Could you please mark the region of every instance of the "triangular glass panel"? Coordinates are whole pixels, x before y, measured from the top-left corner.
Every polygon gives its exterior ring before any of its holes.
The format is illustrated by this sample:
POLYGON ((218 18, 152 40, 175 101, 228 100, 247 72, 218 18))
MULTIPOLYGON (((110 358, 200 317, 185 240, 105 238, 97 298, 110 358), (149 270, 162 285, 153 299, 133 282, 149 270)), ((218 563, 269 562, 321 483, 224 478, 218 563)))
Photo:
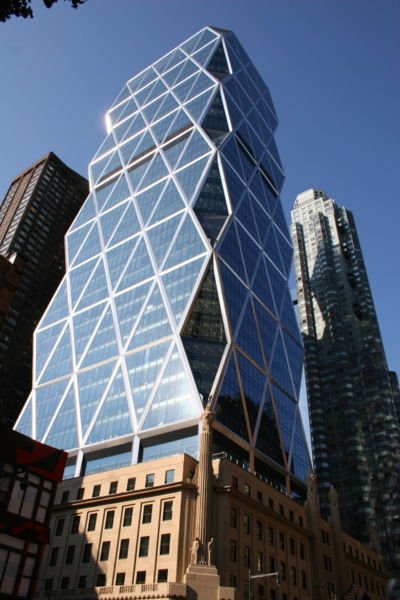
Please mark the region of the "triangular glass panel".
POLYGON ((192 390, 177 348, 175 347, 172 352, 165 369, 157 390, 154 396, 142 429, 147 429, 164 424, 173 423, 198 416, 200 413, 199 404, 195 401, 192 390))
POLYGON ((134 235, 141 229, 135 209, 133 203, 129 201, 123 216, 118 226, 111 239, 110 245, 114 245, 124 240, 125 239, 134 235))
POLYGON ((16 431, 29 437, 33 437, 32 426, 32 406, 33 400, 32 395, 30 395, 24 406, 22 411, 16 423, 15 428, 16 431))
POLYGON ((277 386, 273 385, 273 392, 278 415, 279 427, 287 456, 289 456, 290 450, 291 449, 292 435, 294 425, 297 406, 296 402, 290 398, 281 390, 277 386))
POLYGON ((72 358, 72 353, 70 333, 69 326, 67 326, 56 347, 48 363, 40 377, 40 384, 44 383, 71 373, 73 371, 72 358))
POLYGON ((114 128, 114 134, 119 143, 120 143, 129 136, 132 136, 139 131, 145 126, 144 122, 140 114, 138 113, 132 117, 127 119, 119 124, 114 128), (139 119, 142 119, 142 123, 140 123, 139 119), (132 131, 129 130, 132 126, 132 131))
POLYGON ((197 33, 184 43, 180 46, 189 54, 193 53, 197 49, 201 47, 205 44, 216 38, 218 36, 206 28, 197 33))
POLYGON ((233 353, 230 358, 228 367, 223 377, 223 382, 218 395, 217 403, 215 409, 218 421, 220 422, 242 438, 248 441, 248 437, 246 423, 235 364, 233 353))
POLYGON ((164 139, 169 139, 172 135, 176 135, 182 131, 193 125, 193 123, 185 111, 181 109, 169 117, 167 120, 171 119, 170 122, 171 124, 168 130, 167 134, 164 139), (176 115, 173 120, 171 118, 176 115))
MULTIPOLYGON (((183 62, 183 67, 179 73, 179 79, 174 79, 174 80, 171 85, 176 82, 179 81, 183 81, 189 77, 196 72, 198 72, 198 66, 189 59, 184 63, 183 62)), ((164 77, 166 80, 166 75, 164 77)))
POLYGON ((83 368, 104 360, 108 359, 118 354, 118 346, 110 307, 109 307, 102 319, 93 339, 90 343, 89 347, 86 351, 81 366, 83 368))
POLYGON ((230 73, 226 58, 225 53, 222 42, 220 42, 217 47, 211 58, 206 65, 207 70, 220 79, 227 75, 231 74, 230 73))
POLYGON ((155 149, 155 145, 154 140, 150 133, 146 131, 140 140, 138 145, 133 149, 131 154, 128 159, 129 164, 135 160, 137 160, 143 155, 144 155, 154 149, 155 149))
POLYGON ((255 221, 252 208, 252 202, 250 193, 245 193, 243 197, 237 212, 236 217, 244 227, 249 234, 256 240, 258 241, 259 237, 258 230, 255 221))
POLYGON ((93 227, 80 249, 75 259, 74 260, 74 264, 79 264, 100 253, 101 251, 100 241, 96 222, 93 227))
POLYGON ((204 261, 204 258, 200 258, 174 270, 169 272, 162 276, 163 283, 167 293, 170 305, 175 318, 176 323, 178 324, 186 307, 189 298, 193 291, 194 286, 204 261))
POLYGON ((211 213, 205 213, 196 211, 196 215, 199 222, 210 244, 214 245, 215 242, 223 226, 226 221, 226 216, 216 214, 214 215, 211 213))
POLYGON ((115 288, 128 261, 138 241, 137 237, 117 246, 107 252, 106 257, 108 265, 108 271, 111 279, 112 287, 115 288))
POLYGON ((296 316, 289 290, 287 288, 284 294, 282 305, 280 313, 281 321, 291 334, 293 337, 298 338, 299 336, 299 327, 296 316))
MULTIPOLYGON (((141 114, 137 113, 133 119, 129 119, 126 123, 130 123, 130 127, 126 130, 126 134, 123 137, 124 140, 128 138, 133 136, 144 129, 146 126, 146 124, 141 114)), ((119 127, 122 127, 122 123, 121 126, 119 127)))
POLYGON ((108 198, 106 203, 104 206, 105 210, 107 210, 121 202, 132 195, 130 191, 124 174, 122 174, 109 197, 108 198))
POLYGON ((79 229, 74 231, 70 233, 66 236, 66 241, 68 261, 71 266, 77 253, 88 233, 94 225, 94 223, 88 223, 79 229))
POLYGON ((104 391, 110 379, 111 375, 116 363, 114 361, 77 374, 77 378, 82 429, 82 435, 85 436, 87 429, 98 406, 104 391))
POLYGON ((231 221, 222 240, 219 244, 217 250, 220 255, 243 280, 246 281, 246 277, 241 254, 239 242, 236 231, 235 222, 231 221))
POLYGON ((225 346, 226 340, 218 292, 216 285, 214 272, 212 264, 211 264, 203 281, 196 299, 191 309, 189 318, 182 335, 191 338, 198 338, 223 343, 225 346))
POLYGON ((222 156, 228 160, 230 164, 235 170, 242 179, 244 179, 244 175, 241 157, 240 156, 235 138, 230 136, 221 148, 221 152, 222 156))
POLYGON ((163 193, 161 198, 154 212, 150 221, 150 226, 170 215, 172 215, 186 207, 172 179, 169 182, 167 187, 163 193))
POLYGON ((202 156, 208 152, 212 149, 201 134, 195 129, 192 134, 188 143, 185 148, 183 153, 179 160, 177 167, 178 169, 202 156))
POLYGON ((91 220, 96 216, 93 194, 92 194, 87 197, 81 209, 70 227, 70 231, 72 231, 91 220))
POLYGON ((283 272, 283 267, 280 253, 278 244, 275 233, 275 228, 273 225, 269 230, 268 235, 264 243, 264 249, 268 256, 268 257, 281 272, 283 272))
POLYGON ((243 114, 237 105, 233 100, 230 94, 225 93, 225 98, 228 111, 230 118, 232 124, 234 129, 237 130, 244 118, 243 114))
POLYGON ((119 328, 121 333, 123 344, 126 342, 136 322, 138 316, 144 303, 149 291, 151 282, 146 283, 117 296, 115 296, 114 300, 117 311, 119 328))
POLYGON ((176 175, 179 182, 182 187, 186 197, 189 203, 190 203, 193 198, 194 193, 207 164, 209 157, 205 157, 179 171, 176 175))
POLYGON ((146 187, 168 175, 168 171, 164 161, 162 158, 160 153, 157 153, 154 158, 140 184, 137 188, 137 191, 146 187))
POLYGON ((116 227, 123 213, 126 208, 126 203, 120 204, 112 210, 105 213, 100 217, 100 224, 103 236, 104 245, 107 246, 116 227))
POLYGON ((89 279, 94 271, 98 263, 99 259, 95 259, 79 267, 69 271, 69 278, 72 308, 74 308, 76 303, 84 288, 87 284, 89 279))
POLYGON ((172 170, 174 169, 183 150, 187 142, 190 133, 186 133, 186 134, 174 140, 163 148, 164 153, 172 170))
POLYGON ((256 313, 256 317, 260 334, 264 352, 267 363, 268 368, 274 343, 277 327, 277 323, 269 313, 256 301, 254 303, 256 313))
POLYGON ((300 412, 298 409, 295 424, 293 446, 291 466, 291 470, 299 480, 305 481, 312 468, 307 444, 300 412))
POLYGON ((252 308, 252 302, 249 300, 242 318, 239 330, 236 339, 236 344, 240 346, 244 351, 249 356, 262 368, 265 368, 263 357, 261 349, 261 345, 252 308))
POLYGON ((130 287, 153 276, 154 273, 147 250, 146 244, 142 236, 139 242, 132 257, 129 262, 124 274, 116 290, 121 291, 130 287))
POLYGON ((258 240, 262 245, 268 232, 271 222, 270 218, 258 202, 253 195, 250 195, 252 208, 258 233, 258 240))
POLYGON ((154 154, 146 158, 141 162, 137 163, 129 170, 128 174, 132 187, 136 193, 139 189, 139 185, 154 156, 154 154))
POLYGON ((65 277, 61 284, 56 293, 53 297, 42 320, 39 325, 39 328, 42 328, 67 316, 69 312, 68 304, 67 291, 67 283, 65 277))
POLYGON ((160 144, 164 142, 167 136, 167 133, 171 126, 171 124, 174 120, 179 111, 160 121, 153 125, 152 124, 151 130, 154 136, 158 142, 160 144))
POLYGON ((91 177, 91 181, 95 184, 99 182, 101 175, 106 166, 109 161, 117 152, 115 149, 113 153, 112 151, 96 161, 97 162, 90 163, 89 168, 89 173, 91 177))
POLYGON ((151 392, 158 377, 159 372, 163 364, 170 341, 155 345, 126 356, 126 362, 132 395, 137 418, 139 420, 151 392))
POLYGON ((135 94, 135 97, 139 105, 139 106, 143 106, 152 101, 164 93, 167 89, 164 83, 159 79, 148 86, 144 88, 139 92, 135 94))
POLYGON ((134 334, 127 349, 131 350, 138 347, 152 342, 160 338, 166 337, 172 333, 171 328, 161 294, 156 284, 147 302, 146 306, 137 326, 134 334))
POLYGON ((216 159, 214 159, 209 172, 194 206, 195 213, 201 212, 206 213, 225 215, 228 214, 226 203, 225 196, 219 171, 218 163, 216 159))
POLYGON ((146 106, 144 109, 142 109, 143 114, 149 124, 153 121, 156 114, 165 100, 168 94, 167 92, 166 94, 165 94, 146 106))
POLYGON ((45 439, 45 443, 51 446, 55 446, 61 449, 67 450, 78 447, 79 445, 77 433, 77 423, 73 387, 71 386, 63 401, 60 409, 45 439))
POLYGON ((105 303, 95 306, 86 311, 79 313, 73 317, 73 327, 76 363, 79 363, 85 348, 89 339, 92 335, 103 312, 105 307, 105 303))
POLYGON ((87 440, 86 444, 91 444, 110 439, 114 439, 133 432, 125 387, 121 370, 119 368, 107 393, 87 440))
POLYGON ((166 185, 166 181, 162 181, 135 197, 136 204, 139 208, 144 224, 147 225, 149 218, 161 195, 165 185, 166 185))
POLYGON ((115 137, 114 139, 113 132, 110 132, 105 139, 96 153, 93 160, 95 160, 116 146, 115 137))
POLYGON ((215 49, 216 44, 215 42, 205 46, 205 47, 194 54, 193 54, 192 58, 198 62, 201 66, 205 66, 209 60, 215 49))
POLYGON ((220 92, 218 91, 202 122, 202 126, 213 140, 217 139, 229 132, 229 128, 226 117, 224 108, 221 97, 220 92))
POLYGON ((271 376, 275 382, 276 382, 292 396, 294 392, 289 369, 280 330, 277 336, 273 353, 270 361, 269 370, 271 376))
POLYGON ((163 222, 159 225, 148 230, 147 234, 153 250, 158 265, 160 268, 162 264, 167 251, 172 241, 174 235, 182 218, 182 213, 163 222))
POLYGON ((215 90, 212 87, 211 89, 202 94, 186 104, 185 107, 189 112, 195 122, 200 122, 203 115, 210 102, 212 96, 215 90))
POLYGON ((207 404, 219 365, 225 348, 225 344, 220 342, 205 341, 201 339, 184 337, 182 340, 196 385, 204 406, 207 404))
POLYGON ((184 66, 188 61, 186 58, 186 60, 175 66, 167 72, 162 75, 162 77, 165 83, 171 88, 174 84, 177 81, 181 81, 182 79, 181 73, 184 67, 184 66))
POLYGON ((267 394, 264 402, 258 433, 256 444, 256 448, 282 466, 285 466, 285 462, 283 456, 283 452, 279 435, 277 422, 274 408, 268 388, 267 389, 267 394))
POLYGON ((180 263, 190 259, 202 253, 206 252, 207 249, 202 240, 200 233, 196 228, 189 214, 187 214, 183 223, 174 242, 165 264, 165 268, 168 269, 180 263))
POLYGON ((291 247, 291 238, 285 216, 283 210, 281 202, 277 202, 275 210, 273 217, 274 222, 278 227, 281 233, 287 241, 291 247))
MULTIPOLYGON (((269 277, 271 288, 275 302, 275 306, 276 308, 274 312, 280 313, 280 309, 284 295, 287 290, 287 285, 286 281, 283 277, 272 264, 266 259, 265 263, 269 277)), ((293 306, 292 311, 293 313, 293 306)))
POLYGON ((113 179, 112 181, 107 183, 101 187, 97 188, 94 193, 98 210, 100 213, 103 208, 109 196, 115 185, 117 180, 113 179))
POLYGON ((199 70, 196 74, 185 80, 174 88, 174 93, 180 102, 183 103, 188 95, 190 90, 199 76, 200 72, 199 70))
POLYGON ((146 133, 142 133, 132 138, 120 147, 120 151, 123 158, 125 164, 129 164, 131 158, 134 154, 142 139, 145 137, 146 133))
POLYGON ((37 380, 50 354, 54 348, 65 325, 65 321, 62 321, 46 329, 36 332, 34 337, 35 345, 35 366, 36 380, 37 380))
POLYGON ((270 285, 269 280, 265 266, 264 259, 261 259, 258 265, 257 273, 253 283, 252 290, 255 295, 266 305, 271 312, 276 313, 276 311, 270 285))
POLYGON ((174 98, 172 94, 168 94, 165 99, 157 113, 154 120, 159 120, 179 107, 179 105, 175 98, 174 98))
POLYGON ((240 373, 247 411, 250 423, 251 429, 254 435, 255 428, 259 411, 263 401, 264 388, 266 384, 266 377, 239 352, 237 354, 240 373))
POLYGON ((289 242, 283 237, 278 229, 274 226, 275 233, 277 240, 280 252, 282 262, 283 270, 285 274, 289 275, 292 263, 293 248, 289 242))
POLYGON ((119 153, 116 151, 111 157, 101 175, 101 179, 103 179, 110 176, 117 171, 121 170, 122 168, 122 164, 120 158, 119 153))
POLYGON ((154 68, 161 74, 167 71, 185 58, 186 58, 182 51, 178 47, 176 49, 170 52, 155 63, 154 64, 154 68))
POLYGON ((233 209, 236 209, 239 203, 246 188, 241 180, 231 166, 226 160, 223 160, 223 168, 225 175, 226 181, 228 186, 229 194, 233 209))
POLYGON ((157 73, 152 67, 148 67, 148 68, 128 81, 128 85, 134 94, 135 93, 147 85, 152 81, 158 77, 157 73))
POLYGON ((237 225, 237 230, 240 241, 242 252, 244 258, 244 262, 247 274, 248 283, 251 285, 255 269, 258 261, 262 252, 261 250, 253 241, 247 234, 240 224, 237 225))
POLYGON ((136 102, 132 99, 130 99, 126 104, 125 102, 125 107, 118 116, 117 120, 116 118, 112 119, 113 120, 113 124, 115 124, 123 119, 125 119, 129 116, 135 113, 138 109, 136 102))
POLYGON ((69 378, 43 387, 36 388, 35 393, 36 414, 35 418, 36 422, 36 434, 35 439, 41 441, 44 434, 58 406, 67 387, 70 382, 69 378))
POLYGON ((100 260, 96 269, 90 280, 80 301, 75 310, 81 310, 92 304, 96 303, 107 298, 108 294, 108 290, 104 267, 102 258, 100 260))
POLYGON ((247 290, 240 282, 230 269, 229 269, 222 263, 220 263, 220 270, 222 279, 224 296, 225 298, 229 313, 230 326, 233 335, 236 328, 237 323, 247 296, 247 290))

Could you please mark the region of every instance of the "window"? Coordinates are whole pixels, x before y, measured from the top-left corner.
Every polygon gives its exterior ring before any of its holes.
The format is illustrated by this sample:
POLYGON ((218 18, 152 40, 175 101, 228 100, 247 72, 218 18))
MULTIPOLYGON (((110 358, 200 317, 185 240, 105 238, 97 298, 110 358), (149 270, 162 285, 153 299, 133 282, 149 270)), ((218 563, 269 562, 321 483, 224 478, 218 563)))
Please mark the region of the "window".
POLYGON ((133 511, 133 508, 131 507, 125 508, 123 520, 123 527, 130 526, 132 522, 133 511))
POLYGON ((272 498, 269 498, 268 501, 268 505, 271 510, 274 510, 274 502, 272 498))
POLYGON ((119 555, 118 557, 119 559, 123 559, 127 558, 128 554, 129 546, 129 539, 122 539, 120 543, 119 555))
POLYGON ((274 545, 274 529, 272 527, 268 527, 268 541, 269 545, 274 545))
POLYGON ((172 519, 173 511, 173 501, 165 501, 163 505, 163 510, 162 519, 163 521, 170 520, 172 519))
POLYGON ((234 476, 232 476, 232 489, 237 490, 238 488, 238 478, 234 476))
POLYGON ((67 502, 68 502, 69 496, 69 491, 67 490, 62 493, 61 502, 63 504, 67 502))
POLYGON ((297 572, 295 567, 293 565, 291 568, 291 581, 292 585, 297 585, 297 572))
POLYGON ((45 591, 51 591, 53 586, 53 578, 49 578, 45 580, 45 587, 44 585, 45 591))
POLYGON ((91 513, 89 516, 88 522, 87 531, 94 531, 96 527, 97 515, 97 513, 91 513))
POLYGON ((143 510, 142 519, 142 523, 151 523, 152 517, 152 512, 153 506, 150 504, 146 504, 148 505, 144 505, 143 510))
POLYGON ((79 532, 80 517, 79 515, 75 515, 74 517, 73 515, 71 526, 71 534, 75 534, 79 532))
POLYGON ((68 546, 67 550, 65 563, 68 564, 72 564, 74 559, 75 549, 75 545, 71 545, 69 546, 68 546))
POLYGON ((61 589, 68 589, 69 585, 69 577, 63 577, 61 580, 61 589))
POLYGON ((115 582, 116 585, 124 585, 125 581, 125 573, 123 572, 118 572, 120 573, 116 573, 115 582))
POLYGON ((256 568, 258 572, 262 572, 264 567, 263 557, 263 553, 261 551, 257 551, 256 558, 256 568))
POLYGON ((294 556, 296 552, 295 551, 295 542, 294 538, 290 537, 289 540, 290 553, 294 556))
POLYGON ((140 538, 139 551, 139 557, 143 557, 148 556, 149 542, 149 536, 144 536, 140 538))
POLYGON ((237 526, 237 510, 235 507, 231 507, 230 512, 230 523, 231 527, 236 528, 237 526))
POLYGON ((114 482, 110 482, 109 489, 109 494, 113 494, 117 493, 118 482, 116 481, 112 481, 114 482))
POLYGON ((134 491, 135 489, 136 482, 136 478, 129 478, 127 481, 127 486, 126 490, 129 491, 134 491))
POLYGON ((160 548, 160 554, 164 555, 165 554, 169 554, 170 548, 170 535, 169 533, 167 534, 163 534, 161 535, 160 548))
POLYGON ((284 506, 281 504, 279 504, 279 512, 281 516, 284 516, 284 506))
POLYGON ((261 491, 257 491, 257 499, 258 503, 262 504, 263 502, 263 495, 261 491))
POLYGON ((301 541, 300 544, 300 557, 303 561, 305 558, 305 552, 304 545, 301 541))
POLYGON ((237 579, 236 575, 229 574, 229 586, 232 587, 236 587, 237 585, 237 579))
POLYGON ((164 481, 166 484, 175 482, 174 481, 175 474, 175 470, 173 469, 169 469, 171 470, 166 470, 165 475, 165 477, 164 481))
POLYGON ((109 556, 110 546, 110 541, 104 541, 101 546, 100 559, 100 561, 104 561, 108 560, 109 556))
POLYGON ((243 517, 243 529, 245 534, 250 534, 250 517, 248 514, 244 514, 243 517))
POLYGON ((237 560, 237 545, 236 541, 232 540, 230 540, 230 559, 232 562, 236 562, 237 560))
POLYGON ((258 584, 258 597, 261 599, 265 598, 265 589, 264 585, 260 584, 259 586, 258 584))
POLYGON ((55 535, 58 536, 62 535, 65 521, 65 518, 59 518, 56 522, 56 524, 55 535))
POLYGON ((284 550, 285 548, 285 537, 283 533, 281 532, 279 532, 279 546, 281 550, 284 550))
POLYGON ((103 528, 107 529, 111 529, 113 527, 114 521, 114 516, 115 512, 114 510, 110 510, 106 512, 105 527, 103 528))
POLYGON ((106 584, 106 575, 102 573, 98 573, 96 579, 96 586, 98 587, 107 585, 106 584))
POLYGON ((49 562, 49 566, 55 566, 57 562, 59 551, 59 549, 60 548, 56 547, 52 549, 50 556, 49 562))
POLYGON ((263 538, 263 523, 259 520, 257 520, 256 523, 256 537, 258 540, 262 540, 263 538))
POLYGON ((84 496, 84 490, 85 492, 84 488, 79 488, 77 492, 77 500, 82 500, 84 496))
POLYGON ((250 485, 249 485, 245 483, 244 486, 244 494, 249 497, 250 497, 251 493, 251 489, 250 485))
POLYGON ((90 543, 86 543, 84 547, 83 557, 82 558, 82 562, 86 563, 90 561, 92 552, 92 544, 90 543))
POLYGON ((280 577, 282 581, 286 581, 286 564, 283 562, 281 562, 280 565, 280 577))
POLYGON ((302 587, 304 590, 307 589, 307 584, 306 573, 303 569, 301 572, 301 583, 302 587))
POLYGON ((146 571, 137 571, 136 576, 136 584, 144 584, 146 580, 146 571))
POLYGON ((146 488, 155 486, 154 485, 155 477, 154 473, 146 474, 145 485, 146 488))
POLYGON ((94 486, 92 492, 92 497, 98 497, 100 496, 101 486, 102 485, 98 484, 94 486))
POLYGON ((168 580, 168 569, 159 569, 158 571, 157 582, 167 582, 168 580))
POLYGON ((269 560, 269 571, 272 572, 276 572, 275 562, 275 558, 274 557, 270 557, 269 560))
POLYGON ((292 521, 294 521, 294 514, 292 510, 289 510, 289 519, 292 521))
POLYGON ((246 545, 243 550, 243 562, 244 566, 249 567, 250 567, 250 547, 246 545))

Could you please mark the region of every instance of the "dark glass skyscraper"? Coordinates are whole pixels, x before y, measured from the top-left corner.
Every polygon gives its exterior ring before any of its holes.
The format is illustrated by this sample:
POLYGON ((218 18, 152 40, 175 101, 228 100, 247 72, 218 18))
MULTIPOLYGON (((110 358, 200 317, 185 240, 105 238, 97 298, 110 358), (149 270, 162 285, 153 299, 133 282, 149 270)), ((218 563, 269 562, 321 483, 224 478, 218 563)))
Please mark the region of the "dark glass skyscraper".
POLYGON ((87 473, 181 452, 197 454, 199 419, 208 402, 217 414, 214 435, 215 448, 229 452, 257 471, 292 490, 303 489, 302 482, 310 466, 298 404, 302 364, 302 346, 287 284, 293 251, 279 196, 284 176, 273 134, 278 122, 269 91, 233 33, 207 27, 128 82, 106 115, 108 135, 89 166, 91 193, 66 236, 67 273, 35 333, 34 388, 17 424, 18 430, 69 451, 69 475, 87 473))
POLYGON ((89 186, 85 179, 70 169, 51 152, 13 180, 0 207, 0 420, 13 425, 29 393, 32 383, 32 341, 33 331, 55 291, 65 271, 64 258, 64 235, 87 195, 89 186))
POLYGON ((373 543, 378 533, 388 565, 395 571, 400 568, 400 447, 399 430, 384 350, 361 249, 353 217, 347 209, 339 207, 321 191, 310 189, 297 197, 292 215, 292 238, 294 243, 299 313, 304 344, 307 387, 313 449, 322 509, 327 513, 329 488, 332 483, 338 490, 344 528, 366 543, 373 543))

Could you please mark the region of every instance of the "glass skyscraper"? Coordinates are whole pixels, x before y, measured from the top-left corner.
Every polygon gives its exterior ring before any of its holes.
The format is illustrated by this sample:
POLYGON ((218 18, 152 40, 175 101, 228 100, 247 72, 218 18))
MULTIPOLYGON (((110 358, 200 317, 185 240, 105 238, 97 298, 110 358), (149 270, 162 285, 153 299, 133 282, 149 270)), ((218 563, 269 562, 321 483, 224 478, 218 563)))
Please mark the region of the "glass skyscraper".
POLYGON ((400 500, 399 475, 400 441, 399 428, 395 407, 395 383, 392 375, 392 389, 383 345, 363 257, 352 212, 340 207, 321 190, 310 189, 297 196, 292 214, 292 234, 295 251, 295 266, 297 282, 299 311, 305 351, 305 365, 313 450, 322 511, 326 515, 329 511, 329 490, 332 483, 338 491, 344 529, 365 543, 374 544, 379 536, 383 555, 395 574, 400 572, 400 500))
POLYGON ((293 251, 279 196, 284 176, 273 133, 278 121, 267 87, 232 32, 206 27, 128 82, 106 115, 107 137, 89 166, 91 192, 66 237, 67 273, 35 332, 34 387, 17 424, 17 430, 69 452, 68 476, 121 466, 183 451, 196 456, 200 415, 209 402, 218 416, 214 428, 214 449, 227 451, 260 473, 295 490, 305 478, 310 466, 298 403, 302 366, 302 344, 287 284, 293 251))

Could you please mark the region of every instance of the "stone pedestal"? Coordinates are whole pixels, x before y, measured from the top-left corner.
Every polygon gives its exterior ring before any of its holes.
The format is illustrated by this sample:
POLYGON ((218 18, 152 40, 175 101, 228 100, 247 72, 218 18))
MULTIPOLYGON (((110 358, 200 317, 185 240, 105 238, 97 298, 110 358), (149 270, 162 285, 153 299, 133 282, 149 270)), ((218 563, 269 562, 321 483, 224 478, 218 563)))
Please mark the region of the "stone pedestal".
POLYGON ((235 600, 235 588, 225 587, 220 587, 220 578, 216 567, 211 565, 202 564, 188 565, 184 580, 187 586, 187 600, 235 600))

